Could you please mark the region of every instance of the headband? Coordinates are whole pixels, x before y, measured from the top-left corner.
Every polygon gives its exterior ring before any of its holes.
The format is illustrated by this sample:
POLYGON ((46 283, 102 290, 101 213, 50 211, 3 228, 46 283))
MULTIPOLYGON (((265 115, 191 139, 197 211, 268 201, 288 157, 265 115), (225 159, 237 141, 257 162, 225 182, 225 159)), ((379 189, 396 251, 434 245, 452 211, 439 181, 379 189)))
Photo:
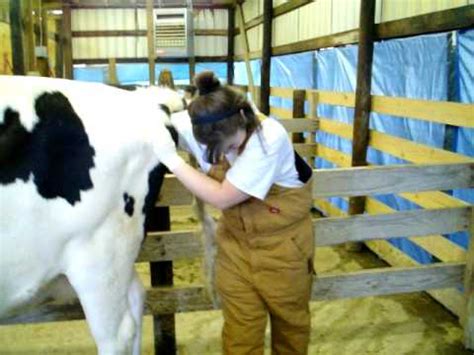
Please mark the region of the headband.
POLYGON ((237 113, 242 109, 239 108, 235 108, 224 112, 217 113, 204 115, 200 116, 196 116, 192 121, 193 126, 194 125, 199 125, 218 122, 233 115, 237 113))

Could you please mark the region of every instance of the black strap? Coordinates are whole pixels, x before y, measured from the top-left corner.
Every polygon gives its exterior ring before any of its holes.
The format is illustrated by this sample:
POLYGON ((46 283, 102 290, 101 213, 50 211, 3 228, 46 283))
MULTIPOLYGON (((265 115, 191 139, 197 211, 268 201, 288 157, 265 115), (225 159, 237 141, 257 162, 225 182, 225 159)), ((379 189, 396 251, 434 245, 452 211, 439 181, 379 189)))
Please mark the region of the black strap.
POLYGON ((298 173, 299 180, 304 183, 308 182, 312 175, 312 169, 296 151, 294 151, 295 159, 295 166, 298 173))

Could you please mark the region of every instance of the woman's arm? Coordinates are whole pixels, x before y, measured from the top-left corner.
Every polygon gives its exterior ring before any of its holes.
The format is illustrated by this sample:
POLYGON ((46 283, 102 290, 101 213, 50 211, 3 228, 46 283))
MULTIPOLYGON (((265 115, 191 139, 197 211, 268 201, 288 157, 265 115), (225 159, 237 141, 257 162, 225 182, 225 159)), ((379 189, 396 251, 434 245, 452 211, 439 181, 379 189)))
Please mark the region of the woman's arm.
POLYGON ((184 186, 200 199, 209 204, 219 209, 223 210, 234 206, 248 199, 250 196, 233 186, 229 181, 225 180, 221 183, 200 172, 188 164, 183 161, 170 169, 184 186))

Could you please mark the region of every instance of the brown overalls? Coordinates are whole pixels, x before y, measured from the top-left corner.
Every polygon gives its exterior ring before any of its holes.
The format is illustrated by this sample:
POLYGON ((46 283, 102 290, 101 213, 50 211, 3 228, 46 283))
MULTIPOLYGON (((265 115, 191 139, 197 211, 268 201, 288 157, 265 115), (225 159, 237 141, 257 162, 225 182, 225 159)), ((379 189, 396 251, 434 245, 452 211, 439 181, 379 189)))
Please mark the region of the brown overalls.
MULTIPOLYGON (((309 303, 311 292, 313 269, 314 241, 310 210, 312 203, 311 178, 302 188, 286 188, 273 185, 264 201, 251 198, 238 205, 223 211, 216 233, 218 250, 216 262, 216 287, 221 299, 224 321, 223 336, 223 354, 264 354, 264 337, 268 313, 270 316, 273 354, 307 354, 310 330, 310 320, 309 303)), ((209 175, 222 182, 230 165, 225 161, 211 169, 209 175)))

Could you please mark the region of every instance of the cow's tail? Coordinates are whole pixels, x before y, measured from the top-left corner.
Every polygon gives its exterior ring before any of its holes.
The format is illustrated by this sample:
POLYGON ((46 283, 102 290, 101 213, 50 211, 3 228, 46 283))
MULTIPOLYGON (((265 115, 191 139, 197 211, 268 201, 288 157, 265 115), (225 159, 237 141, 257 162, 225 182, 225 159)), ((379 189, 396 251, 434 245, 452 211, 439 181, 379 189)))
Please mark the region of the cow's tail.
MULTIPOLYGON (((201 238, 201 242, 203 246, 204 254, 202 264, 203 276, 206 289, 215 309, 220 309, 220 300, 217 293, 215 283, 216 280, 215 275, 215 262, 217 250, 216 241, 216 222, 206 209, 204 202, 196 198, 193 200, 193 211, 200 225, 199 234, 201 238)), ((198 165, 195 159, 191 158, 191 162, 194 166, 198 165)))
POLYGON ((204 278, 206 290, 212 302, 215 309, 220 309, 220 300, 217 293, 215 283, 216 280, 215 275, 215 262, 217 250, 216 241, 216 223, 211 215, 207 211, 203 202, 196 198, 193 205, 194 212, 201 226, 200 230, 201 240, 204 252, 202 269, 204 274, 204 278))

